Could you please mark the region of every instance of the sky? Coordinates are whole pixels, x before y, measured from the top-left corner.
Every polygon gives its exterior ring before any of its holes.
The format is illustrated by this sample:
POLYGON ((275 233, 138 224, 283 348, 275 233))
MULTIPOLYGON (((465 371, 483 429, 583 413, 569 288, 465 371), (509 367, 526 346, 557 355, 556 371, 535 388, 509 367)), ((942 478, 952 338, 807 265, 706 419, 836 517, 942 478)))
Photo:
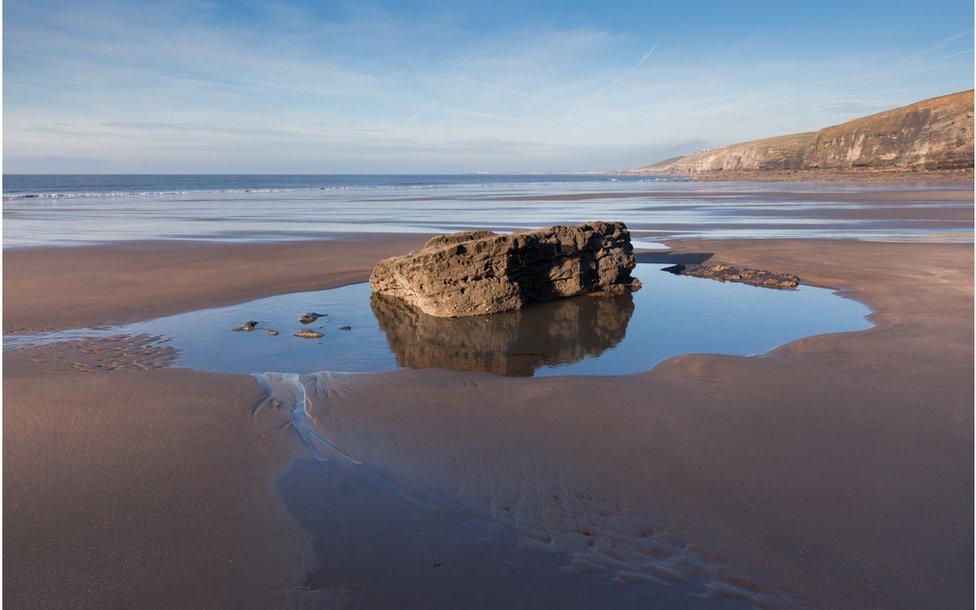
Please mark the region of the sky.
POLYGON ((3 7, 3 172, 152 173, 419 173, 562 171, 600 171, 630 168, 709 147, 793 132, 810 131, 866 114, 973 87, 973 2, 963 1, 672 2, 543 2, 498 0, 487 2, 176 2, 4 0, 3 7))

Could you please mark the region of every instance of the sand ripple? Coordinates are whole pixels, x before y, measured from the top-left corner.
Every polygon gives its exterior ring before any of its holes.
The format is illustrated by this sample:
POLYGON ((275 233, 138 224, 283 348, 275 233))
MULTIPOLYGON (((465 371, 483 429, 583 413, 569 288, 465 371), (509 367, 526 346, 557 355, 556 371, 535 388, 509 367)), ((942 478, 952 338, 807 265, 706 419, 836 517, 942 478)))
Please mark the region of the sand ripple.
MULTIPOLYGON (((388 426, 368 413, 377 375, 323 372, 311 375, 263 374, 259 381, 269 392, 268 403, 290 412, 291 422, 317 459, 367 467, 397 494, 428 506, 461 506, 481 512, 490 522, 503 524, 515 532, 517 552, 560 558, 564 577, 600 576, 607 584, 622 586, 678 587, 688 596, 704 600, 740 600, 757 605, 784 604, 788 600, 739 573, 735 566, 727 565, 719 554, 706 550, 655 515, 654 507, 642 501, 646 494, 632 495, 614 473, 619 465, 603 464, 593 468, 582 460, 569 461, 543 447, 492 434, 492 425, 444 420, 436 431, 418 421, 410 423, 411 410, 405 398, 401 412, 391 415, 398 425, 388 426)), ((452 382, 477 385, 477 378, 457 377, 438 390, 450 396, 452 382)))

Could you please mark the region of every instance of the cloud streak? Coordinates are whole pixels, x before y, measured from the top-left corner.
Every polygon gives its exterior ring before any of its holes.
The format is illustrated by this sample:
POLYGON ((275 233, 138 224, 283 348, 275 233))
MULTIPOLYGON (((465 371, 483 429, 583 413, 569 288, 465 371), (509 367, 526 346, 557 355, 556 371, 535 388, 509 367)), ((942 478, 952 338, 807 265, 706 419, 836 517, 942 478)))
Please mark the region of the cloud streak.
POLYGON ((941 61, 955 57, 968 54, 971 55, 974 51, 973 47, 969 49, 952 53, 938 58, 934 61, 941 61))
POLYGON ((973 33, 974 29, 970 29, 963 31, 945 38, 935 45, 932 46, 917 52, 916 55, 922 55, 945 48, 953 42, 965 36, 973 33))
MULTIPOLYGON (((814 49, 773 29, 756 49, 742 42, 741 31, 728 24, 673 18, 664 45, 642 28, 659 20, 613 14, 594 19, 592 14, 524 7, 525 14, 503 14, 511 8, 476 9, 466 5, 399 4, 394 12, 379 5, 352 3, 323 9, 315 4, 252 3, 243 6, 175 0, 154 4, 123 0, 92 0, 80 8, 39 0, 5 2, 4 154, 18 170, 88 171, 95 155, 104 171, 366 172, 565 169, 605 169, 624 166, 623 154, 634 154, 633 165, 645 165, 669 143, 695 141, 700 147, 820 127, 836 120, 845 99, 882 99, 895 105, 972 86, 972 74, 959 68, 966 31, 946 38, 920 55, 911 52, 918 39, 906 38, 895 54, 867 35, 856 41, 864 47, 825 54, 821 28, 814 49)), ((677 5, 662 11, 690 11, 677 5)), ((925 39, 940 40, 931 30, 925 39)))
POLYGON ((638 70, 645 62, 649 58, 653 55, 660 41, 656 41, 652 46, 648 52, 644 54, 638 62, 628 70, 623 73, 610 83, 597 91, 593 96, 594 99, 597 99, 607 91, 621 83, 626 78, 638 70))

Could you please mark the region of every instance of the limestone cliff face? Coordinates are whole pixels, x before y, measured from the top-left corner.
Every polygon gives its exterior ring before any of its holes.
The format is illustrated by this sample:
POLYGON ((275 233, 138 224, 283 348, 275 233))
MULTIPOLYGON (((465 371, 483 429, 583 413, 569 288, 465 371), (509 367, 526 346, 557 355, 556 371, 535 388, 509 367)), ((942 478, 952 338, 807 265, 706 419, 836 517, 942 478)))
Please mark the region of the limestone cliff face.
POLYGON ((885 167, 936 169, 959 169, 973 166, 973 144, 973 90, 923 101, 912 105, 873 115, 821 130, 803 154, 804 164, 808 168, 885 167))
POLYGON ((793 134, 738 144, 691 154, 634 170, 627 173, 669 175, 696 175, 726 171, 807 170, 942 170, 973 169, 973 89, 935 98, 825 128, 817 132, 793 134))
POLYGON ((735 170, 771 170, 796 169, 802 162, 801 152, 808 143, 812 141, 816 134, 811 132, 777 137, 737 144, 726 147, 707 150, 682 157, 664 164, 660 164, 630 171, 636 173, 675 175, 689 175, 701 173, 735 170))

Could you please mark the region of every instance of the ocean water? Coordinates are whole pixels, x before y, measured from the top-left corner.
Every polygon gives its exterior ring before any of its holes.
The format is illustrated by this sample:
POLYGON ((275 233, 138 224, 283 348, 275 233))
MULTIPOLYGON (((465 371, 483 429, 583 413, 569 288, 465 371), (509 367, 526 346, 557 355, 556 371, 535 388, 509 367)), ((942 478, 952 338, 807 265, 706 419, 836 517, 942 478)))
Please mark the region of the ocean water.
MULTIPOLYGON (((328 238, 339 234, 405 232, 436 233, 478 228, 507 230, 599 219, 623 220, 636 236, 650 242, 667 237, 831 237, 884 240, 972 241, 972 223, 900 216, 893 221, 858 212, 878 205, 910 211, 934 205, 905 201, 873 203, 844 200, 843 194, 887 188, 878 185, 790 184, 791 193, 824 192, 839 194, 826 201, 812 201, 782 193, 784 184, 712 184, 687 182, 680 178, 574 174, 536 174, 514 175, 474 174, 466 175, 407 175, 237 176, 215 175, 3 175, 3 247, 80 245, 125 240, 162 239, 199 239, 225 241, 272 241, 328 238)), ((971 207, 971 202, 937 202, 937 207, 971 207)))
POLYGON ((679 177, 604 176, 597 174, 507 174, 395 175, 182 175, 172 174, 120 175, 6 174, 4 178, 4 199, 31 198, 75 198, 172 195, 197 195, 209 193, 267 193, 311 190, 348 191, 375 189, 395 189, 484 188, 500 185, 522 185, 529 184, 570 185, 584 183, 606 183, 664 181, 686 181, 679 177))
POLYGON ((430 317, 395 299, 371 297, 369 285, 364 283, 321 291, 274 296, 232 306, 195 311, 117 327, 69 330, 39 335, 5 336, 4 349, 61 341, 123 335, 156 337, 155 342, 177 349, 175 365, 193 369, 240 374, 338 372, 378 372, 406 368, 440 368, 514 376, 589 375, 623 375, 647 370, 662 360, 685 353, 760 354, 789 341, 816 334, 870 329, 867 306, 825 289, 803 286, 796 290, 783 291, 670 274, 659 264, 639 263, 634 273, 645 286, 636 293, 610 298, 581 297, 537 305, 518 312, 452 319, 430 317), (317 329, 325 335, 319 339, 303 339, 292 335, 303 328, 317 329), (328 314, 309 325, 301 325, 297 319, 307 311, 328 314), (259 322, 255 330, 246 333, 230 330, 250 320, 259 322), (279 331, 277 337, 266 334, 267 328, 279 331))

